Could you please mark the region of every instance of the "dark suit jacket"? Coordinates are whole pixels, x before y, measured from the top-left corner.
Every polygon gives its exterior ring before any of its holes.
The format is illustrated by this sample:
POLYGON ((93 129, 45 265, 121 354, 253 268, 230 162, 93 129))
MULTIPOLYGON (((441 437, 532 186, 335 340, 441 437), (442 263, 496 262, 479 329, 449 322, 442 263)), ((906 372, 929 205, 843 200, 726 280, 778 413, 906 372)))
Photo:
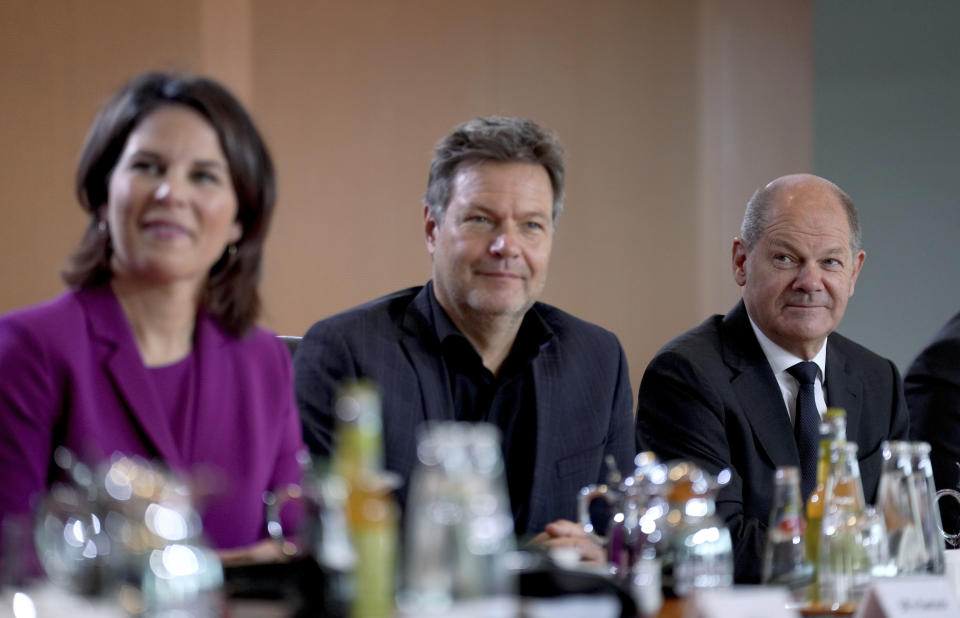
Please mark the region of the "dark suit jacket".
MULTIPOLYGON (((737 582, 759 582, 761 553, 773 498, 774 473, 777 466, 799 466, 799 457, 790 420, 777 381, 750 325, 742 300, 725 316, 716 315, 665 345, 648 366, 639 389, 637 423, 639 447, 652 450, 662 459, 689 459, 713 473, 729 467, 733 478, 719 494, 717 513, 728 523, 734 542, 737 582)), ((900 376, 893 364, 836 333, 828 337, 826 368, 827 404, 847 410, 847 440, 857 442, 862 481, 867 501, 874 501, 881 467, 881 441, 906 438, 907 417, 900 376)))
POLYGON ((248 545, 266 536, 262 495, 265 490, 300 481, 298 454, 303 448, 292 388, 293 382, 289 354, 278 338, 259 327, 240 340, 229 335, 209 316, 200 312, 195 329, 194 344, 196 414, 188 430, 176 430, 140 354, 130 324, 108 285, 101 288, 67 292, 52 301, 0 317, 0 486, 0 517, 29 511, 31 499, 43 493, 55 472, 52 460, 54 447, 64 445, 93 465, 116 452, 163 460, 171 469, 183 473, 198 471, 217 481, 203 513, 204 531, 218 549, 248 545), (176 436, 187 435, 182 443, 176 436))
MULTIPOLYGON (((383 391, 383 424, 386 467, 408 480, 416 462, 417 427, 426 420, 455 420, 451 387, 434 328, 424 320, 429 313, 429 286, 402 290, 314 324, 305 335, 295 357, 296 390, 307 444, 314 452, 326 455, 332 450, 334 426, 333 400, 340 381, 361 377, 374 380, 383 391)), ((552 339, 544 345, 532 364, 535 383, 537 433, 534 470, 526 525, 518 525, 518 531, 538 531, 556 518, 576 519, 576 491, 604 477, 603 457, 612 453, 622 471, 632 470, 635 445, 633 433, 632 400, 626 358, 614 334, 542 303, 533 306, 553 333, 552 339)))
MULTIPOLYGON (((960 476, 957 465, 960 460, 960 314, 957 314, 940 330, 910 366, 905 378, 905 389, 911 420, 911 439, 929 442, 932 448, 931 459, 937 488, 960 489, 960 476)), ((954 533, 960 528, 960 510, 952 500, 944 499, 940 504, 945 529, 954 533)))

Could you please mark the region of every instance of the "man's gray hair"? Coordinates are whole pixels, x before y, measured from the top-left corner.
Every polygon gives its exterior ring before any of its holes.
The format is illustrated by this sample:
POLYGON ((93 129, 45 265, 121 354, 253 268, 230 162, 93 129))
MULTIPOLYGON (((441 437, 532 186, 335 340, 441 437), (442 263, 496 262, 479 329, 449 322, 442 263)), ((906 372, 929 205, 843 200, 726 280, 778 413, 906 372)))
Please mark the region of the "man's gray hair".
POLYGON ((475 118, 458 126, 435 146, 424 201, 436 222, 442 222, 451 198, 454 177, 461 167, 489 161, 500 162, 521 162, 539 164, 546 170, 551 183, 553 198, 552 219, 554 227, 563 208, 565 167, 563 150, 554 132, 526 119, 495 116, 475 118))
MULTIPOLYGON (((783 188, 781 184, 776 182, 771 182, 755 192, 748 202, 740 230, 740 236, 749 252, 762 237, 766 230, 767 224, 767 215, 777 193, 783 188)), ((847 217, 850 230, 850 243, 851 255, 856 255, 862 248, 862 234, 856 209, 852 200, 845 192, 833 183, 829 183, 836 196, 842 204, 847 217)))

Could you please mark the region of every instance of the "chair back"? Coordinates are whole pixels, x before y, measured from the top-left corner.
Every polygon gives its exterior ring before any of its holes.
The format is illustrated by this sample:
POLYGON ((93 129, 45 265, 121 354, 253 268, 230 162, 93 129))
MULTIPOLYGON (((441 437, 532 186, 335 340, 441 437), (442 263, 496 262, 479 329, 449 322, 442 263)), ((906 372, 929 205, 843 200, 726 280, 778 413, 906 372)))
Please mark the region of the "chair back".
POLYGON ((284 342, 287 347, 292 358, 293 357, 302 338, 303 337, 296 336, 278 335, 278 338, 284 342))

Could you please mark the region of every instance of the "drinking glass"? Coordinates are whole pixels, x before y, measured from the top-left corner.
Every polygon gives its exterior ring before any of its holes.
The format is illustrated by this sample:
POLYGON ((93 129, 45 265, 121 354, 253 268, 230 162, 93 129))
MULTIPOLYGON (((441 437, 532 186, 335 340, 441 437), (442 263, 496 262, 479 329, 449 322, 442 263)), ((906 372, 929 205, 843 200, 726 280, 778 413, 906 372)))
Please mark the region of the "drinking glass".
POLYGON ((418 443, 419 463, 413 472, 407 502, 404 583, 397 602, 401 610, 410 614, 441 613, 458 600, 489 598, 513 593, 514 583, 505 561, 508 552, 514 549, 513 524, 505 482, 499 432, 494 425, 444 422, 426 426, 418 443))

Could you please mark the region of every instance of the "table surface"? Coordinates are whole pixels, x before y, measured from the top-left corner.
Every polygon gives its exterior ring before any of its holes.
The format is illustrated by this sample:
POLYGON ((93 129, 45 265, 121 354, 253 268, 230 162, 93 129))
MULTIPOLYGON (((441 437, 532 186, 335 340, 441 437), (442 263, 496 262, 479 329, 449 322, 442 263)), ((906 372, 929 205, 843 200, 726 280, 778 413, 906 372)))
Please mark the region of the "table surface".
MULTIPOLYGON (((274 601, 268 601, 244 599, 233 599, 229 604, 229 611, 228 618, 289 618, 292 609, 285 604, 274 601)), ((656 618, 683 618, 686 607, 686 601, 679 599, 666 599, 656 618)))
POLYGON ((682 618, 687 604, 685 600, 681 599, 665 599, 664 603, 657 615, 657 618, 682 618))

